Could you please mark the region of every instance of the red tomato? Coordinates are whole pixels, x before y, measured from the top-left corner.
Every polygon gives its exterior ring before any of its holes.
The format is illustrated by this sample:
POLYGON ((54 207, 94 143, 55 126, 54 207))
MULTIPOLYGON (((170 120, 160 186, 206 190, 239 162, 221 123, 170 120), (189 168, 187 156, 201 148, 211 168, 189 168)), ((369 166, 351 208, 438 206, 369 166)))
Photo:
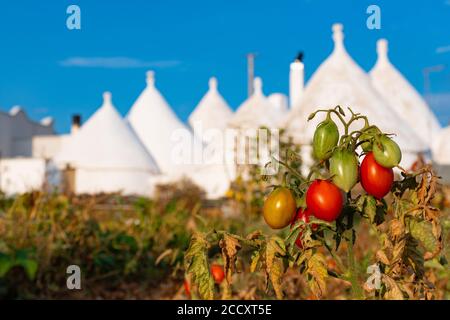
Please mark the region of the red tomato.
MULTIPOLYGON (((291 229, 293 228, 296 222, 296 221, 301 220, 306 223, 310 222, 309 221, 309 217, 311 214, 307 208, 304 211, 302 207, 298 208, 295 218, 292 220, 291 225, 291 229)), ((301 230, 295 243, 296 244, 298 248, 302 249, 303 247, 301 239, 302 233, 302 231, 301 230)), ((313 224, 313 230, 315 226, 313 224)))
POLYGON ((212 264, 211 267, 211 272, 214 279, 217 284, 219 284, 223 281, 225 277, 225 273, 224 272, 223 267, 217 264, 212 264))
POLYGON ((360 178, 362 186, 367 193, 374 196, 379 199, 383 198, 390 190, 392 186, 394 178, 393 169, 384 167, 377 163, 372 152, 369 152, 365 157, 361 165, 360 170, 360 178))
POLYGON ((190 297, 190 286, 187 280, 185 278, 184 283, 184 287, 186 296, 190 297))
POLYGON ((336 220, 339 216, 343 207, 344 203, 343 196, 341 190, 332 183, 326 180, 316 179, 310 186, 306 194, 306 202, 307 206, 313 215, 317 218, 326 221, 330 222, 336 220))

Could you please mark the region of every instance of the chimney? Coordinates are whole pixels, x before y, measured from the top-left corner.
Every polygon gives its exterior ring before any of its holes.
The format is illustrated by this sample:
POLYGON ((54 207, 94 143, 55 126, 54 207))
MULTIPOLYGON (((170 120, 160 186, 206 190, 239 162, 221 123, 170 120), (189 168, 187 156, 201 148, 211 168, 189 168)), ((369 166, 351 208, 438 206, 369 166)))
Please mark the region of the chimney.
POLYGON ((303 52, 299 52, 295 60, 290 64, 289 85, 289 96, 290 108, 293 109, 297 108, 304 90, 304 71, 303 56, 303 52))
POLYGON ((74 114, 73 116, 72 114, 71 131, 72 134, 78 131, 81 126, 81 115, 79 114, 74 114))
POLYGON ((254 63, 255 55, 254 53, 251 53, 247 54, 247 72, 248 92, 248 97, 252 96, 254 92, 254 63))

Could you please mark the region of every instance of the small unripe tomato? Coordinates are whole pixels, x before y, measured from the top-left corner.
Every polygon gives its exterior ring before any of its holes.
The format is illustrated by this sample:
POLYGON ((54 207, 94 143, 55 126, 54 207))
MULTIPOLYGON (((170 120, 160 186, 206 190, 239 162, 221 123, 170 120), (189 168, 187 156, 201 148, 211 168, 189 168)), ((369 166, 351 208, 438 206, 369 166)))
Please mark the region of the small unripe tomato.
POLYGON ((225 276, 224 270, 222 266, 217 264, 212 264, 211 267, 211 271, 214 281, 218 284, 219 284, 224 280, 225 276))
POLYGON ((347 193, 351 190, 358 180, 358 160, 356 155, 353 151, 345 149, 339 149, 335 151, 330 159, 330 174, 331 174, 333 183, 347 193))
POLYGON ((294 196, 291 191, 287 188, 283 187, 278 187, 270 193, 264 203, 263 211, 263 215, 266 222, 271 228, 276 229, 280 229, 285 227, 290 224, 295 215, 296 211, 296 202, 294 196))
POLYGON ((322 160, 326 160, 331 156, 331 152, 338 142, 339 138, 339 133, 338 128, 334 121, 331 118, 328 114, 326 119, 318 125, 314 133, 312 145, 313 147, 313 154, 317 159, 322 160))
POLYGON ((343 195, 341 190, 331 182, 325 180, 317 179, 310 185, 307 191, 306 196, 306 203, 308 208, 316 218, 326 221, 331 222, 338 218, 342 210, 344 204, 344 200, 343 195))
POLYGON ((401 162, 402 154, 398 144, 388 137, 382 134, 375 142, 373 146, 373 154, 376 162, 382 166, 386 168, 392 168, 396 166, 401 162))

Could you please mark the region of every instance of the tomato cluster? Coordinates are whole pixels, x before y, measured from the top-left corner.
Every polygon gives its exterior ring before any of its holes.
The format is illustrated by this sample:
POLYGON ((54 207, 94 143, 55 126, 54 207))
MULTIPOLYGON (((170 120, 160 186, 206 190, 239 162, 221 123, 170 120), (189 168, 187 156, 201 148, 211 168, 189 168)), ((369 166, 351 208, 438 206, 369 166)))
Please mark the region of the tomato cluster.
MULTIPOLYGON (((399 165, 402 156, 399 146, 376 126, 369 126, 367 118, 353 113, 352 119, 347 123, 342 117, 343 113, 337 109, 329 110, 318 110, 327 112, 327 118, 317 126, 312 141, 313 155, 317 161, 315 168, 316 172, 312 171, 305 184, 310 185, 305 192, 299 191, 301 198, 298 203, 306 203, 306 207, 297 208, 294 193, 287 187, 278 187, 274 189, 265 201, 263 211, 265 221, 272 229, 282 229, 290 224, 292 229, 296 221, 300 220, 307 225, 311 216, 327 222, 332 222, 338 219, 347 200, 347 196, 359 181, 366 193, 380 200, 391 190, 394 179, 393 168, 399 165), (361 118, 365 119, 365 126, 359 131, 355 131, 349 134, 348 129, 352 122, 361 118), (345 126, 345 134, 340 137, 338 127, 330 116, 334 111, 345 126), (358 151, 360 146, 365 156, 360 166, 358 151), (313 180, 309 180, 314 174, 318 177, 313 180)), ((296 243, 302 249, 301 237, 301 231, 296 243)), ((312 114, 310 120, 316 115, 312 114)), ((313 225, 313 230, 318 227, 313 225)))

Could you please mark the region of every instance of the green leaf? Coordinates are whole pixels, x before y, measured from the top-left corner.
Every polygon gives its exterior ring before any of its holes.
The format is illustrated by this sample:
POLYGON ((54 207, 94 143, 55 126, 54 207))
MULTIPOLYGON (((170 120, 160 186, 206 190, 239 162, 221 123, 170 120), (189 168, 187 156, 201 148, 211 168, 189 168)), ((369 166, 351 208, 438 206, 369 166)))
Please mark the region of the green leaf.
POLYGON ((0 253, 0 278, 4 277, 13 266, 13 262, 10 256, 2 253, 0 253))
POLYGON ((19 265, 23 267, 27 276, 30 280, 34 280, 38 269, 38 264, 35 260, 31 259, 21 259, 16 261, 16 265, 19 265))

